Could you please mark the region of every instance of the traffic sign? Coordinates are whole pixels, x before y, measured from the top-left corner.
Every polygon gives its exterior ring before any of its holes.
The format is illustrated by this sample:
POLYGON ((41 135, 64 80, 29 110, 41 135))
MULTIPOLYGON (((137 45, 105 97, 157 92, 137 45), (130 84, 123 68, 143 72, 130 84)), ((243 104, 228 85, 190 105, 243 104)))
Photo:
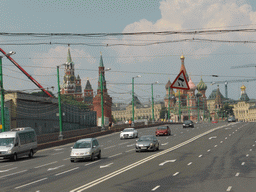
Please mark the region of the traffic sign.
POLYGON ((183 70, 178 74, 178 75, 174 81, 171 85, 170 87, 172 88, 179 89, 188 90, 190 89, 188 83, 187 79, 183 70))

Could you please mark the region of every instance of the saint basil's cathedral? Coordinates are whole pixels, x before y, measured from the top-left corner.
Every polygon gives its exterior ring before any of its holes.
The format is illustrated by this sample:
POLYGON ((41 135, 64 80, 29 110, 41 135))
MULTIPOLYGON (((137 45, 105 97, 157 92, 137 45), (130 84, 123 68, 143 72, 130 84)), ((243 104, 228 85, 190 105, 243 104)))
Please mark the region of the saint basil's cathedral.
POLYGON ((169 94, 169 88, 172 84, 169 79, 165 87, 166 91, 166 95, 164 100, 166 109, 168 110, 169 106, 169 102, 170 104, 170 119, 174 121, 174 122, 188 120, 196 121, 198 120, 198 116, 200 116, 200 120, 204 119, 204 118, 209 116, 207 108, 207 99, 205 94, 206 92, 207 86, 203 81, 201 77, 201 80, 196 87, 192 80, 188 75, 184 63, 185 58, 183 55, 180 57, 181 61, 181 65, 180 72, 183 70, 187 79, 189 79, 188 84, 190 89, 188 90, 183 90, 177 89, 176 94, 172 88, 170 88, 170 97, 169 94), (197 90, 197 93, 194 92, 197 90))
POLYGON ((86 85, 83 91, 85 93, 82 93, 82 89, 80 76, 79 75, 75 76, 75 66, 73 62, 71 57, 70 48, 68 48, 67 61, 65 67, 63 84, 61 88, 61 94, 66 95, 72 95, 77 101, 82 102, 83 102, 89 106, 90 110, 96 111, 97 113, 97 119, 101 118, 102 117, 101 106, 101 93, 100 78, 100 74, 102 74, 103 89, 104 117, 109 120, 107 122, 105 119, 105 124, 112 121, 111 113, 112 99, 108 94, 107 92, 105 76, 105 68, 104 68, 102 55, 100 56, 99 73, 98 71, 99 76, 98 83, 97 93, 94 97, 93 92, 93 90, 89 80, 87 79, 86 85))

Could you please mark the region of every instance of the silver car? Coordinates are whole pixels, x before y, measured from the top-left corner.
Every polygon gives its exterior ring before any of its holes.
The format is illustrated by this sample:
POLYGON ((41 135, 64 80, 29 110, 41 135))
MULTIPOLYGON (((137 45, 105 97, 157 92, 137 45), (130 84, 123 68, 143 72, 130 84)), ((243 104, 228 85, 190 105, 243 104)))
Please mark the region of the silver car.
POLYGON ((159 142, 155 136, 151 135, 147 135, 145 136, 141 136, 137 141, 135 145, 135 148, 136 152, 152 150, 153 151, 159 150, 159 146, 160 146, 159 142))
POLYGON ((92 161, 97 157, 99 160, 101 157, 101 149, 97 139, 95 138, 85 138, 87 139, 82 139, 77 141, 72 148, 72 150, 70 156, 70 161, 73 162, 77 160, 83 160, 88 159, 92 161))
POLYGON ((138 138, 138 133, 136 129, 132 128, 125 128, 122 132, 121 130, 120 137, 121 140, 127 138, 138 138))

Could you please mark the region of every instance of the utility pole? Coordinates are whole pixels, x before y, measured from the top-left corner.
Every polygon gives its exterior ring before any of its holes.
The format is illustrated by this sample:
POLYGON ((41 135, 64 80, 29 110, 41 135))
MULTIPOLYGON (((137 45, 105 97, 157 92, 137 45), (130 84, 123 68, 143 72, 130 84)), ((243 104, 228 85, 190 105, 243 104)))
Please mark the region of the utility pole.
POLYGON ((168 122, 170 122, 170 85, 168 88, 168 122))
POLYGON ((181 122, 181 104, 180 91, 179 92, 179 122, 181 122))
POLYGON ((199 121, 199 109, 200 111, 199 106, 199 96, 198 99, 198 123, 199 121))
POLYGON ((4 106, 4 93, 3 84, 3 80, 2 65, 2 60, 3 56, 0 56, 0 82, 1 80, 0 84, 1 88, 0 86, 1 90, 1 116, 2 128, 2 132, 5 132, 5 121, 4 106))
POLYGON ((187 103, 188 109, 188 118, 190 121, 190 106, 189 99, 189 95, 187 95, 188 105, 187 103))
POLYGON ((153 83, 151 84, 152 96, 152 122, 154 125, 154 103, 153 90, 153 83))
POLYGON ((103 93, 103 86, 102 75, 102 71, 100 71, 100 83, 101 87, 100 85, 101 89, 101 110, 102 114, 101 121, 102 119, 101 123, 102 131, 106 130, 105 129, 104 122, 104 108, 103 93))
POLYGON ((134 78, 139 78, 142 76, 138 75, 136 77, 132 77, 132 125, 130 126, 134 127, 134 78))
POLYGON ((57 75, 58 91, 58 98, 59 114, 59 128, 60 126, 59 140, 63 140, 62 127, 62 116, 61 101, 60 90, 59 75, 59 66, 57 66, 57 75))

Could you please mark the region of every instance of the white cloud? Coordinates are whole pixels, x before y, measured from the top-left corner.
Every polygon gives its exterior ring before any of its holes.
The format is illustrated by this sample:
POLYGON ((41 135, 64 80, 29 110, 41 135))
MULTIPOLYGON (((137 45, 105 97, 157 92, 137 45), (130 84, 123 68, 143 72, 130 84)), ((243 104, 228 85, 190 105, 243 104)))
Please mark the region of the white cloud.
MULTIPOLYGON (((165 0, 160 3, 161 18, 157 21, 153 23, 145 19, 130 24, 125 27, 123 31, 124 33, 131 32, 156 31, 178 31, 202 29, 219 29, 250 28, 252 24, 256 24, 256 12, 253 12, 251 6, 245 3, 245 1, 227 0, 211 1, 213 0, 165 0)), ((158 45, 137 47, 131 46, 114 47, 113 49, 117 52, 118 56, 130 55, 135 56, 128 59, 126 58, 119 59, 118 62, 123 63, 130 63, 137 62, 150 61, 154 58, 142 57, 140 56, 174 54, 172 55, 191 54, 193 55, 206 53, 209 54, 216 50, 224 44, 216 43, 211 43, 211 45, 204 46, 204 43, 192 43, 185 42, 181 43, 158 44, 158 45)), ((140 36, 124 36, 120 43, 129 43, 133 44, 154 42, 154 40, 163 41, 191 38, 221 39, 224 40, 250 40, 254 39, 254 35, 251 33, 225 33, 227 34, 197 35, 181 35, 159 36, 154 35, 140 36)))

